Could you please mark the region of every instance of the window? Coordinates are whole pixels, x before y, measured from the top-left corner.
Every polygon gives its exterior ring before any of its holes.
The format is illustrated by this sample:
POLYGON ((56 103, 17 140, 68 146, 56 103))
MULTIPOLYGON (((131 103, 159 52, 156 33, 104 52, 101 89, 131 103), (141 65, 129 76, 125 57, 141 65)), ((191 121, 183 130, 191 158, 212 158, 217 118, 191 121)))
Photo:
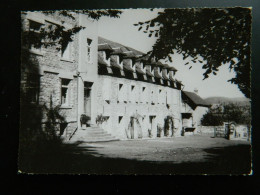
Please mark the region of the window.
POLYGON ((27 89, 28 89, 27 93, 27 97, 30 103, 37 103, 38 105, 39 99, 39 88, 40 80, 40 76, 35 74, 28 74, 27 77, 27 81, 28 85, 27 89))
POLYGON ((91 94, 91 88, 93 84, 94 83, 88 82, 84 82, 84 98, 90 98, 91 94))
POLYGON ((39 33, 43 24, 30 20, 29 21, 29 27, 30 31, 36 32, 39 33))
POLYGON ((123 116, 119 116, 118 119, 118 124, 120 124, 122 120, 123 116))
POLYGON ((136 97, 136 96, 135 92, 136 94, 135 85, 131 85, 130 88, 130 97, 129 98, 130 102, 134 102, 136 97))
POLYGON ((64 105, 68 105, 69 103, 69 86, 70 80, 68 79, 62 79, 61 82, 61 104, 64 105))
POLYGON ((30 50, 33 52, 40 53, 41 51, 41 44, 40 31, 43 25, 43 24, 30 20, 29 21, 29 36, 30 41, 33 41, 30 44, 30 50))
POLYGON ((119 85, 118 96, 118 102, 123 102, 127 103, 127 89, 125 85, 124 87, 124 85, 120 83, 119 85))
POLYGON ((142 87, 141 89, 142 89, 140 97, 140 102, 144 102, 146 97, 146 87, 142 87))
POLYGON ((119 84, 119 91, 122 89, 123 85, 124 84, 119 84))
POLYGON ((67 44, 62 45, 61 50, 61 56, 63 59, 70 60, 72 56, 71 57, 72 51, 72 42, 68 42, 67 44))
POLYGON ((151 91, 151 103, 154 104, 154 91, 151 91))
POLYGON ((92 61, 91 56, 91 45, 92 47, 91 43, 92 45, 92 40, 88 38, 87 39, 87 61, 90 62, 92 61))

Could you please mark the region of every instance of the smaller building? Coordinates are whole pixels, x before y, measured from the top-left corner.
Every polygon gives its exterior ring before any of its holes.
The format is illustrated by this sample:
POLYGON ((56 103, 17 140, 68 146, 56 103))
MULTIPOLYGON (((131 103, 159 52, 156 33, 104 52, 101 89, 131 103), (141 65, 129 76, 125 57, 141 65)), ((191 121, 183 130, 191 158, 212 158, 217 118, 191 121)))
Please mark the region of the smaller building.
POLYGON ((182 91, 181 95, 182 97, 182 104, 181 109, 182 121, 183 133, 194 133, 197 127, 201 125, 201 119, 203 116, 208 110, 211 105, 209 104, 203 99, 198 95, 198 91, 196 89, 195 92, 182 91))

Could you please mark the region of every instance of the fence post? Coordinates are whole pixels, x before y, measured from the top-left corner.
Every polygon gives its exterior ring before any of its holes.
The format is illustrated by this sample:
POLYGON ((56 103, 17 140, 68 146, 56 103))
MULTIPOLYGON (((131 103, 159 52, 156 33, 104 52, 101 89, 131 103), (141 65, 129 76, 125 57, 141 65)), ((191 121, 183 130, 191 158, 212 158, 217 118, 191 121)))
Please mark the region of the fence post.
POLYGON ((214 139, 216 136, 216 127, 214 127, 214 139))

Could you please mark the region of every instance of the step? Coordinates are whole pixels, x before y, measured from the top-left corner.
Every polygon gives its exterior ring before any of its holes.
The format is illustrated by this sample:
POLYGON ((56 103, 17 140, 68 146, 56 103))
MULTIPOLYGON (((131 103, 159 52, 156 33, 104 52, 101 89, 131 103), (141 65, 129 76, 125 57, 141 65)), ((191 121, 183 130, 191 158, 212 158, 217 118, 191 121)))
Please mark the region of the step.
POLYGON ((74 142, 78 141, 85 142, 100 142, 113 141, 120 140, 118 139, 105 131, 105 130, 101 128, 96 126, 97 127, 87 127, 87 128, 83 130, 79 129, 80 130, 76 131, 72 138, 68 141, 70 142, 74 142))
POLYGON ((103 142, 117 141, 118 141, 120 140, 116 138, 112 138, 110 139, 106 139, 92 140, 93 139, 89 140, 91 139, 87 140, 88 139, 82 140, 82 142, 87 143, 103 142))
POLYGON ((74 135, 75 137, 78 136, 111 136, 111 134, 105 132, 103 133, 90 132, 92 133, 88 132, 85 132, 87 133, 77 133, 74 135))
POLYGON ((113 140, 117 140, 117 138, 113 137, 109 137, 105 138, 81 138, 71 140, 73 139, 70 140, 72 141, 80 141, 84 142, 97 141, 104 141, 113 140))
POLYGON ((105 135, 103 136, 80 136, 73 138, 76 139, 103 139, 112 138, 116 138, 113 136, 109 135, 105 135))

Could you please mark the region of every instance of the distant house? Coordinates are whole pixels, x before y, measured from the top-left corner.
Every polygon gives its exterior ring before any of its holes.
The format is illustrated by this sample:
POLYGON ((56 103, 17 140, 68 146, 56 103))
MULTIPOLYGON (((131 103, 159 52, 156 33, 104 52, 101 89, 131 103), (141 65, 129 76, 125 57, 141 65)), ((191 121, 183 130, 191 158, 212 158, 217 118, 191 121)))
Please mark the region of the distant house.
POLYGON ((182 91, 181 95, 182 97, 182 107, 181 111, 182 119, 182 124, 183 128, 186 132, 189 131, 193 131, 202 123, 200 122, 202 117, 208 110, 211 105, 208 103, 197 94, 199 92, 195 91, 195 92, 182 91))

